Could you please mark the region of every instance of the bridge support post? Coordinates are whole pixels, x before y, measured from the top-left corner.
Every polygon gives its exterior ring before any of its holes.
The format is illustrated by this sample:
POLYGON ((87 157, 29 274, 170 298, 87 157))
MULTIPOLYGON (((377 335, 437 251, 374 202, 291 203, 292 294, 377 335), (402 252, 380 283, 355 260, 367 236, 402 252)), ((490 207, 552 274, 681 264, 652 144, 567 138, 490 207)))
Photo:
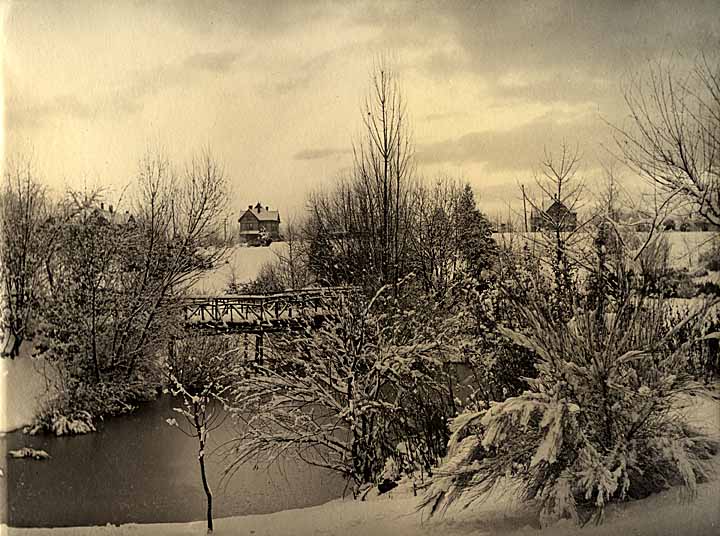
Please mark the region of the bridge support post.
POLYGON ((262 365, 263 363, 263 333, 261 332, 256 334, 255 349, 255 359, 257 364, 262 365))

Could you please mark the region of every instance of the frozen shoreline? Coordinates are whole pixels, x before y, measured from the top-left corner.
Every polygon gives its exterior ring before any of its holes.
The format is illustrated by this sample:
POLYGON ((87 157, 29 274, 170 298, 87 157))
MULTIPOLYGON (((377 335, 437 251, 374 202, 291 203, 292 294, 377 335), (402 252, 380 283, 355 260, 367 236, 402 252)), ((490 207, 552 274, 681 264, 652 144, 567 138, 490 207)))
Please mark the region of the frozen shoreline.
MULTIPOLYGON (((647 535, 707 536, 720 533, 720 453, 712 459, 715 476, 714 480, 699 485, 697 497, 691 501, 684 500, 680 489, 676 488, 633 502, 609 506, 604 525, 579 528, 565 522, 539 531, 533 510, 524 505, 515 503, 506 496, 492 497, 467 509, 454 506, 444 515, 430 519, 416 510, 419 498, 413 496, 409 485, 401 486, 383 496, 370 496, 366 502, 340 498, 318 506, 266 514, 215 519, 215 535, 300 536, 321 534, 357 536, 395 536, 428 535, 459 536, 500 534, 505 535, 548 535, 616 536, 624 534, 647 535)), ((134 524, 115 526, 52 528, 16 528, 0 526, 0 534, 23 536, 101 536, 105 535, 162 536, 185 536, 205 534, 205 522, 199 521, 190 523, 134 524)), ((691 400, 686 409, 692 422, 715 434, 720 433, 720 401, 704 400, 691 400)))
POLYGON ((6 358, 0 358, 0 433, 8 433, 31 424, 46 395, 46 381, 42 371, 44 366, 44 358, 31 358, 31 344, 23 344, 19 356, 14 359, 6 358))
MULTIPOLYGON (((358 536, 403 536, 440 534, 444 536, 487 535, 493 534, 514 535, 568 535, 581 533, 588 536, 629 534, 644 535, 680 535, 695 536, 717 534, 720 524, 720 485, 717 480, 699 486, 698 498, 689 503, 682 502, 677 488, 639 501, 610 508, 605 525, 580 528, 567 524, 559 524, 539 531, 530 512, 510 507, 502 501, 491 501, 464 510, 453 508, 443 517, 429 519, 414 510, 418 500, 405 490, 362 502, 349 499, 332 501, 320 506, 267 514, 215 519, 215 535, 251 534, 257 536, 299 536, 319 534, 358 536)), ((205 522, 86 527, 21 529, 2 526, 1 534, 22 536, 100 536, 104 535, 163 536, 185 536, 205 534, 205 522)), ((715 466, 720 466, 717 456, 715 466)))

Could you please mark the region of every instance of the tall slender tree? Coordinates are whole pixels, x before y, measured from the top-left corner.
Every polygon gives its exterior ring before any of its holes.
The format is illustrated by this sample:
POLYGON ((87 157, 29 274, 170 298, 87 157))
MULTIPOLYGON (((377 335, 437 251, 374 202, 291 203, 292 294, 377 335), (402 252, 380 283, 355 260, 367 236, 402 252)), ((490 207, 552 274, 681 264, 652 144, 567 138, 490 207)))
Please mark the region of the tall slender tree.
POLYGON ((353 167, 350 176, 340 181, 332 192, 313 194, 310 199, 310 241, 315 242, 314 255, 330 255, 324 259, 310 259, 313 265, 327 268, 329 272, 346 272, 349 281, 377 287, 388 283, 397 289, 397 283, 407 268, 409 220, 414 168, 413 147, 406 107, 397 75, 385 58, 377 62, 371 75, 369 92, 362 109, 363 133, 360 139, 353 144, 353 167))

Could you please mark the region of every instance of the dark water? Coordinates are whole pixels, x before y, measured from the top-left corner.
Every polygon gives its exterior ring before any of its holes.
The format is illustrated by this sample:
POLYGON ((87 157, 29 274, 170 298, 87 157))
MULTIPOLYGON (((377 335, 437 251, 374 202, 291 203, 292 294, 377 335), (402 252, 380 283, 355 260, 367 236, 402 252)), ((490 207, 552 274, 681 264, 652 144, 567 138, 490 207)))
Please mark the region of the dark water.
MULTIPOLYGON (((178 404, 167 396, 141 408, 133 414, 112 419, 105 423, 99 433, 73 437, 35 436, 14 432, 0 439, 4 477, 0 477, 3 495, 0 499, 0 521, 16 527, 80 526, 129 523, 184 522, 204 519, 206 505, 199 473, 196 442, 165 422, 167 417, 181 417, 171 409, 178 404), (46 450, 53 458, 43 461, 7 458, 6 451, 24 446, 46 450)), ((289 461, 268 470, 245 465, 225 487, 218 484, 225 464, 216 452, 207 462, 210 484, 213 489, 215 517, 271 512, 320 504, 341 496, 345 483, 332 472, 289 461)), ((232 427, 229 423, 211 436, 210 445, 217 445, 231 436, 232 427)))

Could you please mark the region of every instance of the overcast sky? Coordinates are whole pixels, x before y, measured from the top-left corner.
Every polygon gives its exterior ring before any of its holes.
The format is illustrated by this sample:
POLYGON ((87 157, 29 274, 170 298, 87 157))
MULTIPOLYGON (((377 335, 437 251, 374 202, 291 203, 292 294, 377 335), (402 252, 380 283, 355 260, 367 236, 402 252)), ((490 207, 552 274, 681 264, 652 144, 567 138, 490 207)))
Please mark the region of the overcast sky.
POLYGON ((593 179, 612 142, 606 122, 619 123, 624 117, 622 87, 638 69, 659 57, 682 61, 702 50, 720 50, 720 11, 717 0, 657 2, 639 1, 361 2, 257 1, 87 2, 76 1, 15 2, 4 8, 5 153, 32 152, 45 182, 56 190, 97 184, 110 187, 110 199, 132 180, 139 159, 148 149, 165 151, 177 162, 207 146, 223 163, 234 188, 233 207, 241 208, 259 200, 290 214, 302 208, 307 191, 327 183, 352 164, 351 143, 360 133, 360 109, 375 56, 391 54, 399 72, 412 124, 419 172, 429 178, 444 172, 470 181, 483 208, 493 216, 517 196, 516 183, 530 181, 545 148, 555 149, 563 138, 581 148, 585 175, 593 179))

